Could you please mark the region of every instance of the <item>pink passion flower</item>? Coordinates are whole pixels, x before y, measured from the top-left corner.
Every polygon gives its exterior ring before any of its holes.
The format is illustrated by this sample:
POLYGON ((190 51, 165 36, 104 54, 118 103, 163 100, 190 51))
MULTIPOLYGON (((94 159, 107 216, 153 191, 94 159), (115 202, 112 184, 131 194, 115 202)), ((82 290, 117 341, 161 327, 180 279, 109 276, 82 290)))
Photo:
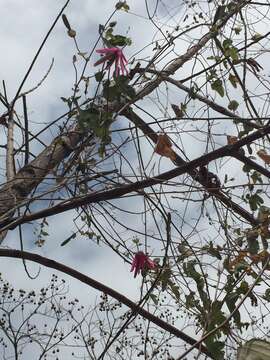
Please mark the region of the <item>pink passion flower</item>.
POLYGON ((110 69, 114 62, 115 66, 115 76, 117 76, 121 73, 123 75, 128 75, 128 71, 126 66, 128 62, 123 53, 122 49, 121 49, 117 47, 113 47, 111 48, 105 48, 97 49, 96 52, 103 55, 101 59, 97 61, 94 65, 95 66, 102 64, 104 64, 107 60, 108 62, 107 67, 105 68, 110 70, 110 69))
POLYGON ((134 270, 134 279, 142 270, 147 269, 155 269, 157 265, 154 261, 150 260, 150 259, 144 252, 140 251, 136 253, 133 260, 131 270, 129 271, 133 272, 134 270))

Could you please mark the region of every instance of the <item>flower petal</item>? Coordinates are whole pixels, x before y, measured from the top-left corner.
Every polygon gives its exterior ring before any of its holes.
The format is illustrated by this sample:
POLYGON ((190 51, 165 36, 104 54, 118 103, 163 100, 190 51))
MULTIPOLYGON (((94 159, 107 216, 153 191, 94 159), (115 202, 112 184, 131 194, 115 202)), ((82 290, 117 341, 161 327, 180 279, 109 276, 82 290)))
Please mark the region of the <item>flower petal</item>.
POLYGON ((120 72, 123 75, 128 75, 128 71, 126 67, 126 65, 128 62, 123 53, 122 49, 121 49, 117 47, 114 47, 110 48, 105 48, 97 49, 96 52, 100 54, 104 55, 101 59, 97 61, 94 65, 95 66, 102 64, 106 61, 112 62, 105 68, 110 70, 112 64, 115 63, 115 76, 119 76, 120 72))
POLYGON ((106 61, 111 59, 113 55, 112 54, 108 54, 106 55, 101 57, 101 59, 99 59, 96 63, 95 61, 94 66, 100 65, 101 64, 105 62, 106 61))
POLYGON ((156 268, 157 265, 156 262, 153 261, 148 258, 147 257, 147 262, 146 263, 148 267, 152 269, 156 268))
POLYGON ((132 272, 137 266, 137 261, 136 256, 133 260, 130 272, 132 272))
POLYGON ((114 47, 110 48, 105 48, 97 49, 96 52, 102 54, 117 54, 119 50, 117 47, 114 47))

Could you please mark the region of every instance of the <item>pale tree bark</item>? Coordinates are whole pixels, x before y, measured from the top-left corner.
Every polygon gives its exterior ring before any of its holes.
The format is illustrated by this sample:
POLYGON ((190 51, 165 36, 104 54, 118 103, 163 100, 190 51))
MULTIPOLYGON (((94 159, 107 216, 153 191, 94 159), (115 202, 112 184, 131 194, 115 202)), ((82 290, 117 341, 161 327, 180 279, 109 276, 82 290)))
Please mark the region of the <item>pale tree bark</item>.
POLYGON ((28 196, 58 164, 59 164, 76 149, 76 147, 83 138, 82 134, 78 130, 74 129, 54 139, 50 145, 46 148, 31 162, 18 171, 16 175, 1 188, 0 193, 0 220, 3 225, 14 213, 14 212, 28 196))
MULTIPOLYGON (((13 158, 14 150, 14 124, 13 111, 11 111, 10 114, 8 122, 7 144, 6 161, 6 173, 7 183, 11 183, 15 176, 14 161, 14 156, 13 158)), ((7 231, 2 231, 4 232, 0 232, 0 243, 3 241, 7 233, 7 231)), ((0 202, 0 208, 1 206, 1 200, 0 202)))

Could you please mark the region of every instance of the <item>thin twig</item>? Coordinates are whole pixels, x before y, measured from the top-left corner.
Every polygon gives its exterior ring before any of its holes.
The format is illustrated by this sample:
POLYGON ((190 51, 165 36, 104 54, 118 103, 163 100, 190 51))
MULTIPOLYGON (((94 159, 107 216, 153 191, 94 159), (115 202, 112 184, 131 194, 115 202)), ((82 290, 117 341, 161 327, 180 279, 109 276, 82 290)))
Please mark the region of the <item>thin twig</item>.
MULTIPOLYGON (((132 311, 136 311, 138 314, 147 319, 159 327, 181 339, 189 344, 194 344, 197 342, 193 338, 171 325, 157 317, 140 307, 138 309, 138 305, 129 299, 125 296, 105 285, 87 276, 76 270, 65 265, 37 254, 18 250, 10 249, 0 249, 0 257, 4 257, 17 258, 21 259, 22 257, 27 260, 38 263, 46 267, 55 269, 68 275, 95 289, 104 293, 112 297, 123 304, 130 308, 132 311)), ((207 350, 204 346, 199 345, 199 349, 209 356, 211 357, 210 353, 207 350)))

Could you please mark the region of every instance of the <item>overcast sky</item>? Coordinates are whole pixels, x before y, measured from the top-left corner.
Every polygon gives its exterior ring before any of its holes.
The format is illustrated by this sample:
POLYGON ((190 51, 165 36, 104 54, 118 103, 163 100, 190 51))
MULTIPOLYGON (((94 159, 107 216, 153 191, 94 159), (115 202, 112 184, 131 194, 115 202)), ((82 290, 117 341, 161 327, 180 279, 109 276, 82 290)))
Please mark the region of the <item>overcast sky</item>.
MULTIPOLYGON (((13 0, 9 1, 0 0, 2 15, 0 38, 0 44, 2 56, 0 75, 6 84, 8 97, 13 98, 40 44, 65 1, 46 0, 38 3, 34 0, 20 1, 13 0)), ((66 247, 60 247, 61 242, 71 234, 73 213, 71 211, 50 219, 50 235, 42 248, 37 248, 34 244, 35 239, 29 227, 25 226, 25 249, 38 252, 45 256, 53 258, 74 267, 79 267, 81 271, 105 283, 135 299, 138 294, 140 280, 134 280, 129 271, 129 265, 124 263, 109 250, 104 247, 100 248, 96 245, 84 239, 77 239, 66 247), (115 276, 116 272, 121 278, 121 283, 115 276)), ((24 92, 37 85, 47 72, 53 59, 54 64, 45 82, 27 98, 32 132, 36 132, 67 110, 60 98, 70 96, 74 80, 74 74, 72 66, 72 57, 76 52, 72 40, 67 36, 65 27, 60 19, 38 59, 23 89, 24 92)), ((110 0, 96 1, 79 0, 71 1, 65 12, 71 25, 77 31, 77 40, 82 51, 89 51, 97 37, 99 24, 104 24, 114 9, 114 3, 110 0)), ((130 57, 144 46, 148 47, 140 55, 147 60, 153 54, 152 50, 153 46, 147 46, 153 41, 160 38, 150 21, 145 18, 145 1, 129 1, 131 15, 124 12, 117 12, 113 19, 118 22, 117 33, 125 33, 132 38, 132 46, 126 49, 126 57, 130 57)), ((159 15, 166 25, 175 26, 181 15, 179 1, 170 1, 170 3, 162 2, 159 11, 159 15), (173 18, 172 23, 168 22, 169 18, 173 18)), ((4 274, 6 268, 13 264, 14 273, 13 280, 22 286, 31 287, 36 282, 32 282, 23 274, 21 261, 14 261, 10 259, 1 259, 1 266, 4 274)), ((19 247, 18 233, 14 231, 9 233, 4 245, 12 247, 19 247)), ((37 154, 42 148, 40 144, 32 141, 30 150, 37 154)), ((70 291, 90 291, 76 282, 70 291)), ((49 143, 54 134, 47 132, 42 137, 45 142, 49 143)), ((48 271, 44 268, 37 282, 48 277, 48 271)), ((93 74, 92 64, 97 58, 96 54, 89 66, 89 75, 93 74)), ((1 143, 5 144, 5 136, 2 131, 1 143)), ((4 170, 1 175, 4 182, 4 170)), ((21 110, 19 103, 17 111, 21 110)), ((34 270, 37 266, 33 265, 34 270)))
MULTIPOLYGON (((23 1, 11 0, 0 0, 1 9, 0 42, 1 61, 0 78, 5 81, 8 95, 10 99, 14 96, 40 44, 65 1, 46 0, 42 1, 30 0, 23 1)), ((26 250, 32 251, 56 260, 73 267, 135 300, 139 299, 140 278, 134 279, 130 271, 130 266, 126 264, 105 246, 101 247, 84 238, 78 238, 65 247, 60 247, 61 243, 69 236, 74 228, 72 220, 74 213, 71 211, 50 219, 50 226, 49 235, 45 244, 41 249, 34 244, 36 238, 29 227, 24 227, 24 246, 26 250)), ((60 19, 33 69, 23 89, 24 92, 37 85, 47 72, 54 58, 54 65, 46 80, 31 96, 27 97, 28 103, 28 110, 32 131, 36 132, 67 110, 60 97, 70 97, 74 79, 74 74, 72 64, 72 56, 76 52, 72 40, 67 36, 65 27, 60 19)), ((114 9, 114 2, 110 0, 81 0, 71 1, 65 12, 72 26, 77 31, 77 39, 82 50, 88 52, 92 47, 98 35, 98 24, 104 24, 114 9)), ((30 280, 26 275, 21 261, 1 258, 0 267, 3 277, 10 281, 16 288, 35 289, 47 285, 53 272, 42 267, 40 275, 36 280, 30 280)), ((152 33, 147 31, 147 22, 139 17, 135 17, 119 11, 113 19, 119 22, 119 33, 128 31, 134 42, 135 49, 141 48, 139 42, 142 36, 146 45, 151 39, 152 33)), ((100 294, 72 279, 68 278, 70 298, 77 297, 87 306, 94 303, 100 294)), ((9 233, 3 246, 19 248, 19 239, 17 230, 9 233)), ((129 1, 134 12, 142 13, 143 2, 129 1)), ((40 267, 35 264, 27 263, 28 269, 33 276, 40 267)), ((31 151, 38 153, 41 148, 37 143, 31 143, 31 151)), ((54 134, 49 132, 42 137, 45 142, 49 143, 54 134)), ((0 144, 5 144, 5 135, 2 130, 0 144)), ((4 157, 1 157, 1 168, 4 168, 4 157)), ((92 75, 93 71, 89 66, 88 73, 92 75)), ((97 59, 96 54, 91 64, 97 59)), ((62 273, 60 277, 66 278, 62 273)))
MULTIPOLYGON (((1 26, 1 51, 3 55, 1 61, 1 79, 5 80, 8 95, 12 98, 41 42, 59 11, 65 2, 61 1, 46 0, 38 3, 34 0, 25 1, 0 1, 3 19, 1 26)), ((83 272, 130 296, 135 299, 138 289, 139 280, 134 280, 129 272, 129 266, 123 262, 105 247, 100 248, 96 245, 84 239, 79 239, 67 247, 61 248, 60 243, 71 234, 73 212, 68 212, 50 220, 51 231, 45 246, 40 249, 35 246, 33 234, 26 229, 25 248, 32 251, 37 251, 44 255, 80 269, 83 272), (117 280, 121 277, 121 282, 117 280)), ((74 77, 72 66, 72 57, 75 51, 72 41, 67 35, 65 27, 60 19, 39 58, 23 90, 28 90, 37 84, 47 72, 53 58, 54 64, 49 76, 41 87, 28 97, 28 108, 32 130, 36 131, 66 111, 65 104, 60 100, 61 96, 68 97, 71 93, 74 77)), ((87 1, 81 0, 71 2, 65 13, 73 27, 77 32, 78 41, 83 51, 88 51, 97 37, 99 24, 103 24, 112 12, 114 7, 111 1, 87 1)), ((29 281, 22 270, 22 264, 18 261, 14 261, 10 259, 1 259, 1 270, 5 274, 12 263, 13 272, 12 283, 31 288, 38 283, 42 284, 51 272, 43 269, 37 281, 29 281)), ((134 22, 141 22, 139 17, 130 16, 125 13, 117 13, 114 19, 120 22, 120 30, 129 31, 129 26, 135 45, 134 33, 139 39, 142 34, 142 26, 135 32, 134 22)), ((12 247, 18 247, 18 232, 9 233, 4 245, 12 247)), ((85 294, 90 291, 87 287, 76 282, 72 283, 71 292, 85 294)), ((33 144, 31 150, 36 153, 39 149, 37 144, 33 144)), ((47 142, 52 139, 50 133, 45 136, 47 142)), ((140 6, 134 9, 132 2, 130 3, 134 11, 140 11, 140 6)), ((142 20, 142 24, 147 28, 146 20, 142 20)), ((144 39, 147 44, 147 36, 144 32, 144 39)), ((29 265, 34 269, 38 269, 36 265, 29 265)))
MULTIPOLYGON (((126 264, 107 247, 100 246, 84 238, 77 238, 64 247, 59 246, 73 232, 73 211, 50 218, 49 235, 44 246, 38 249, 34 243, 36 239, 29 225, 24 227, 24 245, 26 250, 36 252, 75 268, 135 300, 140 297, 140 276, 135 280, 130 272, 130 265, 126 264)), ((0 49, 1 57, 0 78, 5 81, 9 99, 13 98, 41 42, 65 1, 45 0, 41 1, 31 0, 0 0, 1 10, 0 35, 0 49)), ((67 110, 60 97, 67 97, 71 95, 74 78, 72 63, 72 57, 76 50, 71 39, 67 36, 65 27, 60 19, 41 54, 22 91, 26 91, 37 85, 47 72, 54 58, 54 64, 45 82, 28 97, 28 110, 31 123, 31 130, 35 133, 67 110)), ((104 23, 113 11, 114 0, 73 0, 65 11, 71 25, 77 31, 77 39, 81 50, 89 52, 98 35, 98 25, 104 23)), ((138 57, 147 60, 153 55, 153 45, 147 46, 153 41, 159 39, 160 35, 153 25, 145 16, 145 2, 141 0, 129 0, 130 14, 123 12, 117 12, 113 19, 118 22, 117 31, 132 38, 132 46, 126 49, 126 55, 129 59, 139 50, 146 46, 138 57)), ((40 275, 36 280, 29 280, 24 271, 21 261, 1 258, 0 269, 4 277, 16 287, 29 289, 45 286, 53 272, 42 267, 40 275)), ((177 0, 160 1, 159 14, 163 31, 176 25, 183 16, 181 12, 181 1, 177 0)), ((84 285, 69 278, 70 296, 79 296, 82 302, 94 301, 96 293, 84 285)), ((184 147, 189 149, 188 155, 191 159, 204 151, 204 144, 192 146, 192 135, 182 138, 184 147)), ((18 231, 11 231, 2 245, 19 249, 18 231)), ((42 139, 48 144, 56 133, 55 128, 53 132, 42 135, 42 139)), ((171 99, 179 104, 184 96, 170 92, 171 99)), ((39 267, 35 264, 28 263, 28 268, 33 275, 37 272, 39 267)), ((43 148, 33 141, 31 151, 36 154, 43 148)), ((156 104, 150 102, 144 105, 146 110, 154 111, 156 104)), ((98 57, 95 55, 89 65, 89 76, 94 73, 92 66, 98 57)), ((174 49, 176 53, 181 53, 184 47, 190 46, 187 42, 174 49)), ((2 128, 1 132, 0 144, 5 144, 5 134, 2 128)), ((139 226, 131 218, 127 217, 128 225, 139 226)), ((225 136, 219 140, 221 145, 225 144, 226 140, 225 136)), ((163 162, 162 169, 169 168, 168 162, 163 162)), ((4 169, 4 157, 1 157, 1 169, 4 169)), ((183 71, 189 74, 190 64, 183 71)), ((191 205, 190 212, 194 209, 198 205, 191 205)), ((4 181, 4 170, 2 172, 1 182, 4 181)), ((23 111, 18 104, 17 112, 23 111)), ((153 155, 148 153, 149 159, 153 155)), ((267 70, 267 65, 263 64, 267 70)))

